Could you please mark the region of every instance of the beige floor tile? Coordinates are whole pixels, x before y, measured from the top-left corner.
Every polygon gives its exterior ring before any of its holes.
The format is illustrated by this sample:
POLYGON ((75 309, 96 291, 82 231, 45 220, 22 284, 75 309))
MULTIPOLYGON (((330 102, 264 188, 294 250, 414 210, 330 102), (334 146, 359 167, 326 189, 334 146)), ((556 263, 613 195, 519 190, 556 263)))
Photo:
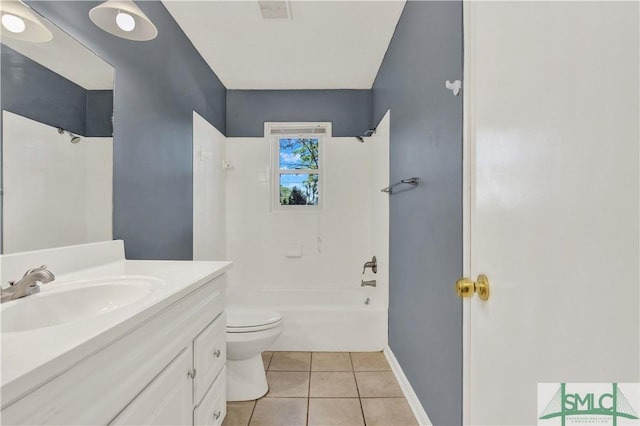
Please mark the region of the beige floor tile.
POLYGON ((262 352, 262 358, 264 366, 264 369, 267 370, 268 368, 273 355, 273 352, 262 352))
POLYGON ((389 426, 414 426, 418 424, 412 413, 408 404, 404 398, 364 398, 361 401, 367 426, 376 426, 380 425, 389 426))
POLYGON ((310 371, 311 357, 311 352, 274 352, 271 362, 269 366, 269 370, 278 371, 310 371))
POLYGON ((390 371, 391 369, 383 353, 381 352, 355 352, 351 354, 354 371, 390 371))
POLYGON ((308 426, 353 426, 364 425, 364 421, 359 400, 358 398, 348 398, 344 399, 338 398, 311 398, 309 401, 308 426))
POLYGON ((231 402, 227 403, 227 410, 225 418, 222 426, 248 426, 256 401, 243 401, 241 402, 231 402))
POLYGON ((307 412, 307 398, 264 398, 258 400, 251 419, 250 426, 301 426, 306 424, 307 412))
POLYGON ((396 379, 392 372, 356 372, 355 374, 360 397, 364 398, 369 397, 402 397, 404 396, 396 379))
POLYGON ((311 371, 351 371, 353 370, 350 356, 348 352, 314 352, 312 355, 311 371))
POLYGON ((309 387, 309 373, 305 372, 290 372, 268 371, 267 374, 267 381, 269 386, 269 390, 266 397, 293 397, 295 398, 300 397, 304 398, 308 397, 309 387))
POLYGON ((353 372, 311 372, 310 397, 322 397, 326 398, 347 397, 359 397, 353 372))

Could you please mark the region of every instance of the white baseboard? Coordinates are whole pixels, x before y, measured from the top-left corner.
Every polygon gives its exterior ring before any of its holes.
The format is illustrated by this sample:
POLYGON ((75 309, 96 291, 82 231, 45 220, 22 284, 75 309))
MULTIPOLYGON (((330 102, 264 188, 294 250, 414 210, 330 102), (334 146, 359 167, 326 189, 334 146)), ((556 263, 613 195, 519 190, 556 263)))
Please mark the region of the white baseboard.
POLYGON ((387 344, 383 352, 389 363, 392 371, 397 379, 407 401, 420 426, 433 426, 427 414, 402 369, 395 356, 387 344))

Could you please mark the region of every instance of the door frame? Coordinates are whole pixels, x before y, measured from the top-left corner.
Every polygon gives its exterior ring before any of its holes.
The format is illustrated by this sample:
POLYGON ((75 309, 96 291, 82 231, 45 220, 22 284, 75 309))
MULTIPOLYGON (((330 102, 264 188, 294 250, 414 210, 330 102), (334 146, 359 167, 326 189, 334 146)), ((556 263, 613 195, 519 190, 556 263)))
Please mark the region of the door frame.
MULTIPOLYGON (((473 192, 472 187, 473 183, 474 159, 475 158, 472 115, 473 84, 471 80, 472 70, 471 61, 472 57, 473 39, 470 34, 472 28, 470 24, 473 13, 473 2, 463 0, 463 88, 462 92, 463 98, 463 132, 462 139, 463 147, 462 170, 463 174, 462 205, 463 212, 462 216, 463 262, 462 272, 464 277, 472 277, 471 262, 471 216, 473 205, 473 192)), ((471 311, 470 307, 471 299, 463 298, 462 304, 462 425, 470 425, 470 410, 471 350, 470 346, 471 340, 471 311)))

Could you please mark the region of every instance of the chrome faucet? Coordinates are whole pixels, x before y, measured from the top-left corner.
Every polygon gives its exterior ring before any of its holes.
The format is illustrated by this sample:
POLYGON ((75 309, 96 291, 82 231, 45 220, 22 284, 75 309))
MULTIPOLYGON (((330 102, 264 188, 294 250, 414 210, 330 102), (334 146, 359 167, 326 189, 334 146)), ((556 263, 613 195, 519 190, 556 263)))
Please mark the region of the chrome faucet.
POLYGON ((372 280, 368 281, 361 280, 361 287, 367 286, 376 287, 377 283, 376 284, 376 280, 372 280))
POLYGON ((364 263, 363 270, 363 276, 367 268, 371 268, 373 272, 373 273, 377 273, 377 261, 376 256, 373 256, 371 261, 368 261, 364 263))
POLYGON ((54 280, 55 276, 48 270, 46 265, 43 265, 37 268, 33 268, 26 271, 22 279, 16 282, 10 281, 10 287, 1 290, 0 297, 0 303, 6 302, 34 294, 38 293, 40 289, 38 282, 45 284, 54 280))

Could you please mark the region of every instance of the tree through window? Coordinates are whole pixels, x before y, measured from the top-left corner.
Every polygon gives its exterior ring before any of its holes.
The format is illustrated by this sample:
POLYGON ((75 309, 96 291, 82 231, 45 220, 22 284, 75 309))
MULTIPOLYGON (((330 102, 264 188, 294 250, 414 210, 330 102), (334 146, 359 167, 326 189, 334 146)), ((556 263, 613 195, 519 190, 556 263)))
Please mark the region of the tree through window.
POLYGON ((306 205, 315 206, 319 205, 319 143, 320 139, 316 137, 302 137, 290 138, 278 137, 278 156, 279 170, 278 174, 279 192, 279 205, 306 205))

